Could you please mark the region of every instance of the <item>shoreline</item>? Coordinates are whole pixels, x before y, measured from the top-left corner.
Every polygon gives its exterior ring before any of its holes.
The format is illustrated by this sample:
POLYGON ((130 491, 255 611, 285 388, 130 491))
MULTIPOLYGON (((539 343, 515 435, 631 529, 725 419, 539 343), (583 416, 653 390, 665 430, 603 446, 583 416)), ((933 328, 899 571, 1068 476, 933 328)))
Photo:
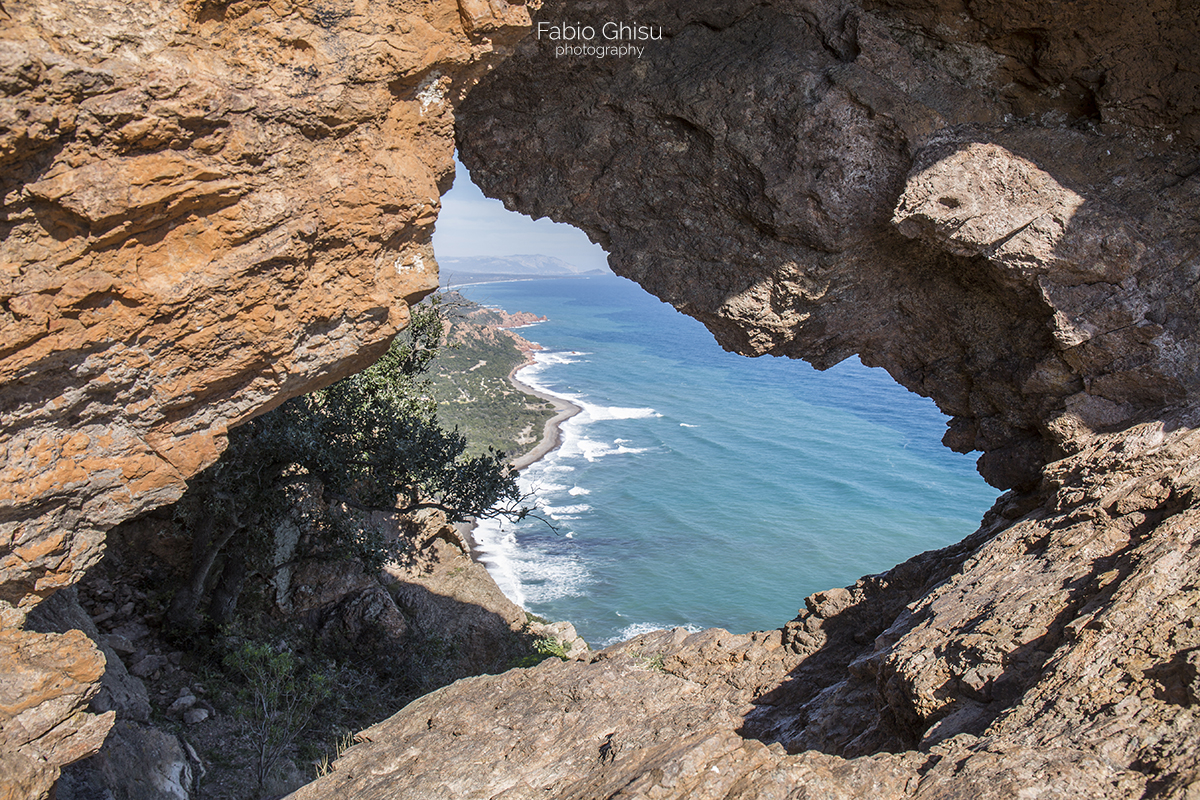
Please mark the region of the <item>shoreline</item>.
POLYGON ((541 439, 530 451, 512 460, 510 464, 513 469, 520 471, 542 459, 561 445, 561 426, 567 420, 581 412, 582 408, 560 397, 536 389, 520 381, 516 376, 520 370, 537 362, 530 358, 528 362, 513 369, 508 376, 509 382, 519 391, 552 403, 555 409, 555 415, 544 423, 541 439))
MULTIPOLYGON (((520 392, 550 402, 554 405, 555 415, 545 422, 540 440, 530 451, 513 459, 510 463, 510 467, 519 472, 539 461, 558 448, 562 443, 561 426, 565 421, 582 412, 582 408, 562 398, 534 388, 520 381, 516 376, 521 369, 536 364, 536 360, 530 357, 526 362, 514 368, 508 375, 509 382, 520 392)), ((480 551, 473 535, 477 522, 456 523, 454 527, 467 545, 472 560, 482 564, 480 551)))

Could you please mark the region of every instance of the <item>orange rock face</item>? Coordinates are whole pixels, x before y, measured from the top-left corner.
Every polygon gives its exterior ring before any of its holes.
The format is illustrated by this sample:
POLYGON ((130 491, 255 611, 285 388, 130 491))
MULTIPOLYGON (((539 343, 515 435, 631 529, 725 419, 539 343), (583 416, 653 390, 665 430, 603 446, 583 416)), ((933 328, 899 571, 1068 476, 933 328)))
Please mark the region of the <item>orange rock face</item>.
POLYGON ((46 766, 69 763, 91 754, 100 746, 113 722, 115 711, 96 716, 84 712, 90 698, 97 692, 106 661, 92 641, 79 630, 64 634, 43 634, 9 629, 0 631, 0 664, 4 665, 5 679, 0 685, 0 749, 0 763, 6 777, 0 789, 0 799, 34 797, 48 789, 45 781, 53 779, 54 771, 46 766))
MULTIPOLYGON (((334 0, 316 7, 284 0, 109 2, 94 0, 15 0, 0 7, 0 548, 0 599, 9 635, 31 605, 76 579, 102 555, 104 531, 124 518, 178 498, 188 477, 218 458, 228 428, 294 395, 319 387, 370 363, 407 320, 407 305, 437 287, 437 269, 429 242, 441 192, 452 180, 452 104, 529 26, 524 5, 443 0, 371 3, 334 0)), ((0 731, 7 742, 16 712, 0 706, 0 731)), ((21 647, 7 655, 3 670, 20 669, 21 647)))

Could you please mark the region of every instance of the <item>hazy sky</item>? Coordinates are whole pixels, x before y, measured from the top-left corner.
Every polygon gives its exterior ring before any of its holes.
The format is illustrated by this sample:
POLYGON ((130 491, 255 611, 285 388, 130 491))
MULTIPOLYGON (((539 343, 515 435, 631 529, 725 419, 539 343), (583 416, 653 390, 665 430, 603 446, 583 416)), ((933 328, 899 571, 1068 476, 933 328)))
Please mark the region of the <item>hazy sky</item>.
POLYGON ((583 269, 608 269, 605 252, 597 245, 591 243, 581 231, 568 225, 555 223, 545 218, 535 221, 524 215, 506 210, 500 201, 487 198, 470 180, 467 170, 456 158, 456 177, 453 187, 442 199, 442 209, 437 220, 433 241, 436 256, 445 258, 482 255, 495 256, 534 254, 554 256, 583 269))

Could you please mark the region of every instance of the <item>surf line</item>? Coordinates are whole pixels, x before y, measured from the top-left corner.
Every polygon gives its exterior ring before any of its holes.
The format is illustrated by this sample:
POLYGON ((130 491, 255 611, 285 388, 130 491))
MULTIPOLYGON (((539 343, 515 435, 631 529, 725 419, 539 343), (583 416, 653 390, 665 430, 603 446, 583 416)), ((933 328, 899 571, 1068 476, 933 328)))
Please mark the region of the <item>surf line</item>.
POLYGON ((534 388, 520 381, 517 375, 520 370, 536 365, 536 360, 530 355, 526 362, 514 368, 508 375, 508 380, 517 390, 529 395, 552 403, 555 409, 555 415, 544 423, 541 439, 533 449, 511 461, 510 466, 515 470, 520 471, 537 462, 556 449, 562 444, 561 427, 567 420, 582 412, 582 408, 561 397, 534 388))
MULTIPOLYGON (((512 369, 507 376, 509 381, 519 392, 550 402, 554 407, 556 414, 544 423, 541 439, 530 451, 511 460, 510 467, 518 473, 541 460, 561 446, 563 440, 561 427, 566 421, 582 412, 583 408, 561 397, 535 388, 521 382, 517 376, 520 371, 539 364, 532 353, 526 353, 526 360, 512 369)), ((478 522, 474 520, 454 525, 473 561, 486 565, 484 553, 474 535, 478 522)))

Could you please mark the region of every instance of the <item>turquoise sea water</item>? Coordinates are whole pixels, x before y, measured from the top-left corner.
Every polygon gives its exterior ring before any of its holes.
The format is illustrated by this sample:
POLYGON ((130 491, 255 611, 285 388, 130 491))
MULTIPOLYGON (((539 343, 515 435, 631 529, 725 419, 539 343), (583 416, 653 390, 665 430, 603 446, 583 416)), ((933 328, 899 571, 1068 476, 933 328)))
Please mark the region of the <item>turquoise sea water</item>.
POLYGON ((751 359, 723 352, 703 326, 621 278, 610 276, 484 284, 461 288, 464 295, 480 303, 548 316, 548 320, 520 331, 546 348, 519 377, 528 384, 569 399, 585 410, 563 426, 563 446, 522 473, 523 483, 560 530, 556 533, 538 521, 480 524, 475 533, 484 561, 505 593, 528 610, 553 620, 569 620, 592 646, 618 641, 647 630, 672 626, 721 627, 737 632, 777 627, 796 615, 805 595, 887 569, 919 552, 953 543, 972 532, 997 495, 974 471, 974 457, 954 454, 939 443, 946 423, 931 401, 905 391, 885 373, 851 360, 821 374, 803 362, 767 357, 751 359))

